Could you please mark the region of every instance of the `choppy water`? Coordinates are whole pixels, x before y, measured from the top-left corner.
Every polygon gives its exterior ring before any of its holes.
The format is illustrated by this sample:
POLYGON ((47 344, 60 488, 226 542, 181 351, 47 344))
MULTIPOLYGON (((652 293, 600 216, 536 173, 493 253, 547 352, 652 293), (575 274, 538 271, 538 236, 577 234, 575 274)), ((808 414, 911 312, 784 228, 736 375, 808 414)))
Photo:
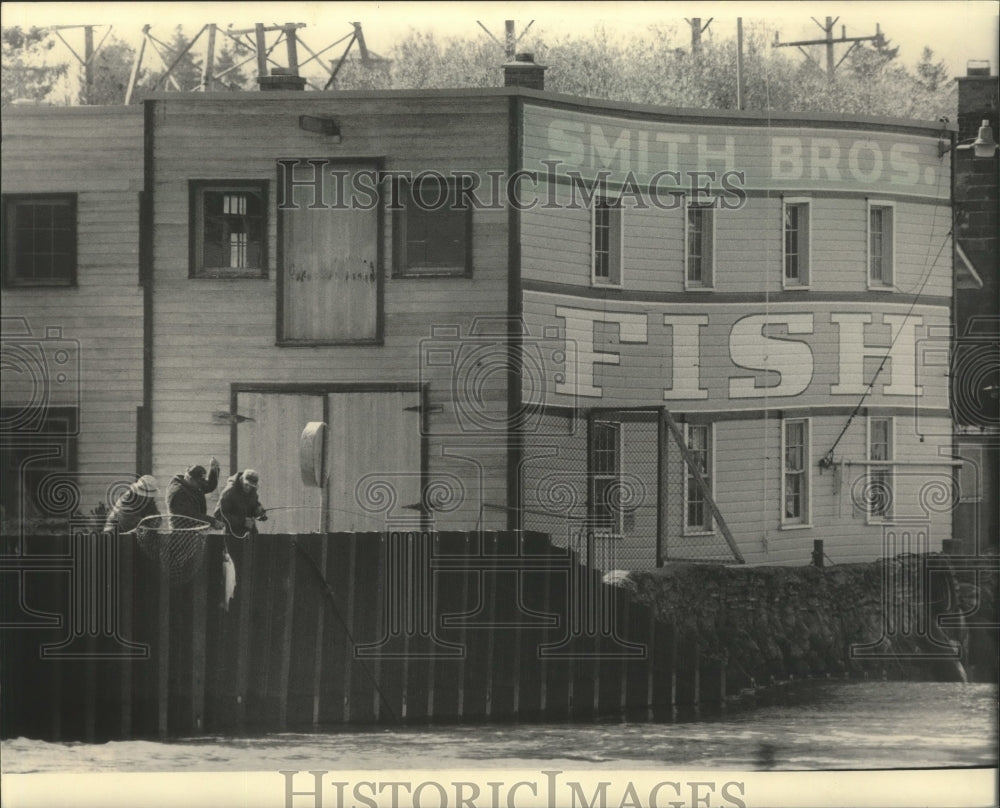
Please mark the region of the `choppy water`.
POLYGON ((799 770, 832 769, 932 768, 997 765, 997 686, 985 684, 870 682, 804 682, 773 689, 754 702, 730 707, 720 715, 702 721, 671 723, 529 724, 440 726, 263 735, 258 737, 200 737, 169 742, 51 743, 19 738, 0 744, 4 773, 71 772, 271 771, 283 769, 502 768, 558 766, 609 769, 650 769, 660 767, 799 770))

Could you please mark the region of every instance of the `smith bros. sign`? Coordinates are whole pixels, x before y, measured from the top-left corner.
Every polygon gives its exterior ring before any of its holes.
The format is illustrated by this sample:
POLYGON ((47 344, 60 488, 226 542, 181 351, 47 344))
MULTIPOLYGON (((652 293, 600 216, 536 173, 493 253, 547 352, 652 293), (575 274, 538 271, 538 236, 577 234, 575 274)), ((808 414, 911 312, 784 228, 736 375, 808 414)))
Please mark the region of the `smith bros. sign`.
POLYGON ((947 200, 949 193, 949 163, 938 155, 938 135, 890 131, 866 131, 861 124, 852 128, 824 127, 812 121, 799 127, 760 125, 697 123, 639 120, 528 106, 525 110, 524 167, 536 171, 547 162, 557 162, 561 172, 574 171, 590 177, 603 170, 611 170, 613 183, 629 175, 640 184, 647 183, 661 171, 744 172, 746 189, 872 190, 947 200))

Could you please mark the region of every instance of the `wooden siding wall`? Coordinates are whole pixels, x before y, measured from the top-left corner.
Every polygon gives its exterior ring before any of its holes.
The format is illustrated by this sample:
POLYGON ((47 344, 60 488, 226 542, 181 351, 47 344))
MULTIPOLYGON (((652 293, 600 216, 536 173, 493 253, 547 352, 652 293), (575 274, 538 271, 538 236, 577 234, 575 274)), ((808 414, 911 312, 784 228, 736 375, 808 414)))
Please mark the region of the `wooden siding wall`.
MULTIPOLYGON (((451 405, 451 369, 437 367, 420 377, 420 341, 430 339, 433 325, 452 326, 465 337, 477 315, 505 315, 507 306, 507 212, 475 210, 472 227, 472 278, 392 278, 392 216, 386 213, 382 251, 384 286, 384 346, 276 347, 276 161, 299 158, 384 158, 388 170, 482 171, 507 168, 507 98, 317 100, 306 94, 293 99, 177 99, 155 101, 154 271, 155 287, 154 472, 169 475, 208 455, 229 456, 229 428, 212 422, 212 412, 229 408, 229 382, 312 383, 429 382, 430 427, 430 469, 450 471, 467 481, 465 505, 444 518, 451 525, 504 525, 506 516, 502 508, 480 515, 481 500, 505 505, 505 454, 488 449, 462 448, 455 459, 452 444, 465 442, 451 405), (268 209, 269 277, 264 280, 188 279, 188 181, 192 179, 245 179, 270 181, 268 209), (305 114, 334 116, 342 130, 342 144, 298 128, 298 116, 305 114)), ((506 412, 506 381, 502 374, 492 374, 482 408, 495 420, 506 412)), ((267 468, 262 471, 261 498, 267 502, 267 468)), ((437 338, 444 347, 456 347, 457 337, 437 338)))
MULTIPOLYGON (((4 318, 25 318, 32 338, 5 330, 4 340, 46 342, 47 327, 61 328, 63 340, 78 342, 79 373, 74 371, 66 385, 52 381, 47 402, 54 406, 79 406, 78 467, 85 472, 78 476, 80 510, 86 514, 100 502, 107 502, 110 485, 136 477, 136 410, 142 403, 142 290, 139 284, 139 195, 143 185, 143 115, 139 108, 7 108, 3 114, 2 182, 3 194, 40 193, 77 193, 77 282, 75 287, 5 288, 0 306, 4 318)), ((19 406, 26 392, 15 373, 5 374, 0 399, 4 405, 19 406)))
MULTIPOLYGON (((893 517, 884 525, 870 519, 862 505, 867 471, 867 423, 865 411, 857 416, 842 437, 834 455, 844 463, 821 472, 818 464, 842 431, 849 415, 813 415, 805 408, 786 411, 786 418, 810 417, 810 449, 806 464, 810 475, 810 520, 808 526, 782 526, 781 411, 775 410, 765 419, 728 419, 721 413, 715 423, 715 441, 713 495, 748 564, 809 564, 815 539, 822 539, 832 563, 871 561, 883 557, 883 539, 903 531, 927 533, 930 546, 908 550, 940 552, 943 539, 952 538, 952 514, 957 506, 952 468, 941 461, 934 437, 951 428, 948 418, 914 418, 909 415, 894 415, 894 456, 906 461, 893 469, 893 517)), ((576 546, 569 527, 579 531, 587 505, 586 478, 586 460, 586 428, 558 443, 558 456, 528 455, 524 473, 527 507, 539 512, 527 515, 526 524, 532 529, 549 531, 559 546, 576 546), (543 514, 567 502, 574 502, 571 520, 543 514)), ((643 423, 625 423, 624 471, 637 473, 648 486, 653 513, 641 506, 636 512, 636 529, 600 556, 625 569, 648 569, 655 565, 656 541, 655 525, 656 469, 648 454, 655 451, 656 438, 643 423), (641 449, 635 443, 641 432, 641 449)), ((727 549, 718 527, 709 535, 683 535, 683 466, 673 441, 666 446, 667 468, 664 539, 665 558, 719 558, 727 549)), ((872 410, 877 417, 886 411, 872 410)))
MULTIPOLYGON (((751 195, 739 210, 714 209, 715 247, 714 290, 719 293, 763 294, 782 291, 783 218, 781 193, 769 196, 751 195)), ((811 291, 856 293, 867 289, 867 198, 871 194, 839 195, 797 192, 788 195, 810 200, 811 291)), ((568 207, 573 197, 568 185, 558 184, 554 196, 560 207, 546 209, 542 204, 522 213, 522 273, 524 279, 584 287, 591 286, 591 211, 583 207, 568 207)), ((895 283, 901 299, 907 302, 919 290, 925 296, 951 297, 950 206, 945 202, 902 199, 895 204, 895 283)), ((684 293, 684 209, 632 208, 624 201, 623 290, 684 293)), ((548 199, 548 184, 541 182, 538 193, 542 199, 548 199)), ((583 206, 581 194, 576 192, 577 205, 583 206)), ((801 291, 804 301, 809 292, 801 291)))

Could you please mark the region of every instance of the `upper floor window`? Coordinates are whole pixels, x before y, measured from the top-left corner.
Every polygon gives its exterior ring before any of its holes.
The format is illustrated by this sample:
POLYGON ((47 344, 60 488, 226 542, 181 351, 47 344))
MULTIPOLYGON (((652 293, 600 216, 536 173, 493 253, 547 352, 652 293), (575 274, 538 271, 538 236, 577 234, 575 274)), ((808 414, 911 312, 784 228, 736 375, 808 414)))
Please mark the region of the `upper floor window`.
POLYGON ((613 200, 606 196, 595 195, 592 211, 592 283, 596 285, 620 286, 622 282, 622 255, 623 243, 622 238, 623 220, 620 200, 613 200))
POLYGON ((891 203, 881 203, 869 201, 868 210, 868 286, 877 287, 892 286, 894 282, 894 209, 891 203))
POLYGON ((46 194, 42 195, 3 195, 3 237, 5 243, 3 253, 3 282, 5 286, 71 286, 76 284, 77 254, 76 194, 46 194))
POLYGON ((686 230, 685 245, 685 288, 711 288, 714 284, 714 209, 710 206, 697 206, 689 203, 686 209, 685 226, 686 230))
POLYGON ((226 182, 192 181, 190 223, 191 252, 189 272, 190 277, 243 277, 258 278, 267 276, 266 230, 267 226, 267 183, 263 181, 242 181, 226 182))
POLYGON ((457 185, 443 177, 431 175, 418 175, 413 183, 400 182, 398 189, 398 208, 394 213, 394 275, 398 277, 443 276, 470 276, 472 269, 472 206, 460 200, 457 185))
POLYGON ((689 424, 686 428, 687 436, 687 444, 703 483, 703 488, 686 463, 685 506, 685 519, 684 526, 686 531, 709 531, 713 529, 711 512, 706 500, 712 489, 713 479, 712 471, 713 463, 712 427, 706 424, 693 425, 689 424))
POLYGON ((810 520, 810 480, 808 460, 809 456, 809 419, 791 419, 783 421, 782 442, 783 471, 782 488, 782 525, 807 525, 810 520))
POLYGON ((783 202, 783 286, 788 287, 805 287, 809 285, 810 253, 809 214, 810 210, 808 202, 804 200, 790 199, 783 202))

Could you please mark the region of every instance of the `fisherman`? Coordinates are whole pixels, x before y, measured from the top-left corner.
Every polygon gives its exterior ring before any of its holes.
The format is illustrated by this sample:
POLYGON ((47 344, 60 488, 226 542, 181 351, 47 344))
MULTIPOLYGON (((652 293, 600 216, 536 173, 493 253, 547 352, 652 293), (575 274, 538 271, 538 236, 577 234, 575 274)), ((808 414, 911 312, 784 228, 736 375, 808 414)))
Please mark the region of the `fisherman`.
POLYGON ((156 503, 157 483, 154 477, 150 475, 144 475, 128 487, 116 501, 108 515, 104 528, 105 533, 117 530, 119 535, 133 532, 140 522, 146 517, 159 515, 156 503))
POLYGON ((221 556, 213 551, 211 564, 216 569, 217 559, 222 562, 222 576, 212 581, 215 586, 221 586, 220 605, 227 612, 236 590, 238 578, 237 571, 241 578, 245 573, 242 562, 243 549, 241 540, 229 543, 229 539, 244 539, 257 534, 255 520, 266 521, 267 515, 258 498, 259 474, 254 470, 248 468, 228 478, 227 483, 220 496, 214 515, 217 521, 221 523, 226 532, 221 549, 221 556))
POLYGON ((267 517, 265 509, 261 505, 258 497, 259 475, 255 470, 249 468, 228 478, 227 483, 219 498, 219 502, 214 514, 216 518, 221 521, 228 535, 237 538, 243 538, 256 533, 255 520, 266 521, 267 517))
POLYGON ((206 495, 217 488, 220 470, 218 460, 213 456, 210 462, 210 471, 206 472, 205 466, 199 465, 190 466, 184 474, 175 475, 168 485, 166 497, 167 510, 171 514, 181 515, 200 520, 215 525, 214 520, 207 513, 206 495))

